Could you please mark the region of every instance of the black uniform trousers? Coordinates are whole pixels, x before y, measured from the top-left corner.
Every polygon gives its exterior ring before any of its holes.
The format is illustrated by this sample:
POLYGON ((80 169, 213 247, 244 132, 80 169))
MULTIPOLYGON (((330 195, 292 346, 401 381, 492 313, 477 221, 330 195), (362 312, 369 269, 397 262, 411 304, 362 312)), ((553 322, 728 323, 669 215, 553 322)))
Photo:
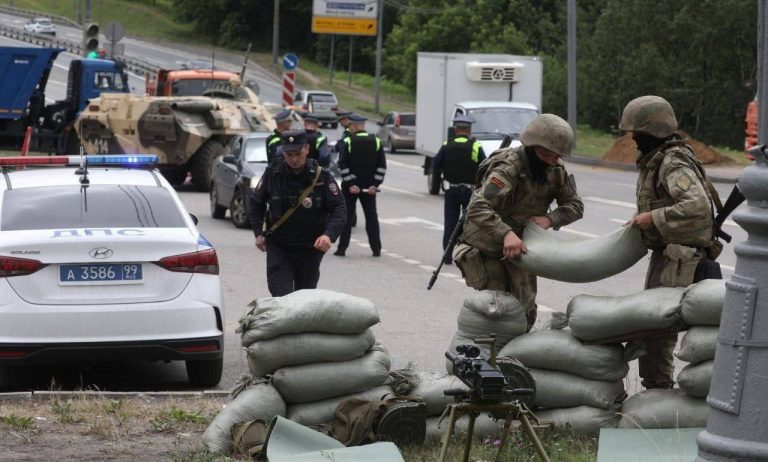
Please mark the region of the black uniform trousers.
POLYGON ((267 275, 268 289, 273 297, 279 297, 301 289, 316 289, 320 274, 319 267, 324 253, 314 248, 293 250, 284 248, 273 242, 267 241, 267 275))
MULTIPOLYGON (((358 194, 351 194, 346 187, 343 192, 346 203, 347 217, 352 216, 355 212, 357 201, 359 198, 365 217, 365 226, 370 248, 374 254, 379 254, 382 247, 380 236, 380 231, 376 206, 376 196, 368 194, 364 189, 358 194)), ((349 246, 351 235, 352 222, 348 218, 341 234, 338 247, 339 250, 345 251, 349 246)))
MULTIPOLYGON (((473 190, 468 186, 451 186, 445 191, 444 208, 444 222, 443 245, 443 250, 447 249, 451 234, 457 225, 462 207, 467 207, 471 198, 473 190)), ((446 259, 446 263, 453 262, 450 256, 446 259)))

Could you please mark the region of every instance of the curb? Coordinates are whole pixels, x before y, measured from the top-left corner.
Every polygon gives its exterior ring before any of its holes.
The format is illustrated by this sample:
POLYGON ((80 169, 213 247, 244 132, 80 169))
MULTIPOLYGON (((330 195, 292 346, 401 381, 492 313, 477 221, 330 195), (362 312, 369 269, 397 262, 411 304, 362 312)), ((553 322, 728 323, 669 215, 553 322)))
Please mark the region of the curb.
MULTIPOLYGON (((583 165, 603 167, 616 170, 629 171, 636 171, 636 167, 633 164, 629 164, 602 160, 602 159, 576 155, 575 155, 568 158, 567 162, 583 165)), ((720 175, 707 173, 708 178, 714 183, 735 184, 737 181, 741 171, 734 177, 720 175)))
POLYGON ((0 393, 0 402, 19 401, 48 401, 60 399, 87 398, 120 399, 132 399, 159 400, 177 398, 193 398, 197 399, 226 398, 230 397, 230 392, 223 390, 206 390, 202 391, 152 392, 130 392, 108 391, 40 391, 18 392, 0 393))

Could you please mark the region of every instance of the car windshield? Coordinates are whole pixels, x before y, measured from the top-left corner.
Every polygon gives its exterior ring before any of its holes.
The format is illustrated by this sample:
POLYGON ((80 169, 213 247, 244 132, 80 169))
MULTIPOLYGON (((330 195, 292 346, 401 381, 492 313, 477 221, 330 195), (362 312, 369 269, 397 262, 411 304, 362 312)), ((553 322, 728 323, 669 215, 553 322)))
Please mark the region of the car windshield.
POLYGON ((36 22, 40 25, 44 26, 48 26, 52 25, 52 23, 50 19, 38 19, 34 22, 36 22))
POLYGON ((266 138, 255 138, 246 140, 245 149, 245 162, 267 162, 268 160, 266 146, 266 138))
POLYGON ((124 80, 124 76, 121 72, 100 71, 94 72, 94 85, 102 92, 122 92, 127 88, 128 82, 124 80))
POLYGON ((416 115, 414 114, 400 114, 400 125, 403 126, 415 126, 416 115))
POLYGON ((65 186, 49 186, 6 190, 3 196, 0 228, 4 231, 87 228, 176 228, 187 226, 170 192, 161 187, 153 186, 109 185, 91 185, 83 192, 78 184, 65 186))
POLYGON ((172 85, 172 96, 200 96, 214 83, 218 80, 207 79, 186 79, 175 81, 172 85))
POLYGON ((468 109, 468 114, 476 121, 472 127, 472 133, 479 138, 486 136, 494 137, 506 134, 519 134, 528 124, 532 120, 538 115, 538 111, 531 109, 512 108, 502 107, 491 107, 487 108, 468 109))
POLYGON ((314 102, 327 103, 331 103, 335 104, 336 100, 335 96, 328 94, 312 94, 308 97, 314 102))

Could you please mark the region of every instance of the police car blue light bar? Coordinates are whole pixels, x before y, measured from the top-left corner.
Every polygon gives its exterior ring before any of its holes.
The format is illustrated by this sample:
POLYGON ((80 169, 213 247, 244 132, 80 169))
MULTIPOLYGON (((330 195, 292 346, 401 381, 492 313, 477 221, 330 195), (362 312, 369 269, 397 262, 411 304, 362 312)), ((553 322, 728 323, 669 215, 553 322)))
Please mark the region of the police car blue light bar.
POLYGON ((152 166, 158 162, 158 156, 141 154, 139 155, 87 155, 82 157, 78 155, 60 156, 29 156, 7 157, 0 157, 0 166, 19 166, 52 165, 79 166, 84 158, 87 166, 133 166, 137 167, 148 166, 152 166))

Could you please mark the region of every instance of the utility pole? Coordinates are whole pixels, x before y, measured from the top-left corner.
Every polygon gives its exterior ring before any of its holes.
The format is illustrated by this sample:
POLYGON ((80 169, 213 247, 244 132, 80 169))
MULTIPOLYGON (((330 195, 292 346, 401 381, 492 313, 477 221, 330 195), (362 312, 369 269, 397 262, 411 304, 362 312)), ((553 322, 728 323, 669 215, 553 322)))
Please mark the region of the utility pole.
POLYGON ((81 25, 83 24, 82 17, 82 7, 81 0, 77 0, 77 22, 80 26, 81 25))
POLYGON ((279 33, 279 6, 280 0, 274 0, 273 19, 273 25, 272 48, 272 64, 273 70, 277 68, 278 55, 279 33))
POLYGON ((577 96, 576 92, 577 88, 576 47, 576 0, 568 0, 567 5, 567 22, 568 48, 567 52, 568 56, 567 60, 568 70, 568 94, 567 111, 568 121, 574 133, 574 145, 576 145, 577 117, 577 96))
POLYGON ((383 23, 384 0, 378 0, 378 16, 377 33, 376 52, 375 75, 375 113, 379 115, 380 107, 380 92, 382 47, 383 23))
POLYGON ((85 17, 84 19, 86 23, 91 22, 91 0, 85 0, 85 17))
POLYGON ((352 73, 353 53, 353 49, 354 35, 350 35, 349 53, 348 62, 348 87, 351 87, 352 81, 352 73))
POLYGON ((768 156, 764 148, 768 131, 768 97, 765 79, 768 68, 768 32, 766 28, 768 21, 768 0, 758 0, 758 117, 759 145, 754 148, 755 165, 746 168, 738 178, 738 187, 747 200, 746 206, 737 211, 732 218, 748 232, 747 240, 734 245, 737 258, 735 273, 726 284, 726 294, 718 336, 714 366, 707 402, 710 407, 706 430, 698 435, 698 461, 768 461, 768 427, 765 423, 766 400, 765 395, 768 371, 768 261, 765 256, 768 252, 768 156))
POLYGON ((331 45, 330 49, 329 68, 329 83, 332 87, 333 83, 333 76, 334 58, 335 38, 335 34, 331 34, 331 45))

